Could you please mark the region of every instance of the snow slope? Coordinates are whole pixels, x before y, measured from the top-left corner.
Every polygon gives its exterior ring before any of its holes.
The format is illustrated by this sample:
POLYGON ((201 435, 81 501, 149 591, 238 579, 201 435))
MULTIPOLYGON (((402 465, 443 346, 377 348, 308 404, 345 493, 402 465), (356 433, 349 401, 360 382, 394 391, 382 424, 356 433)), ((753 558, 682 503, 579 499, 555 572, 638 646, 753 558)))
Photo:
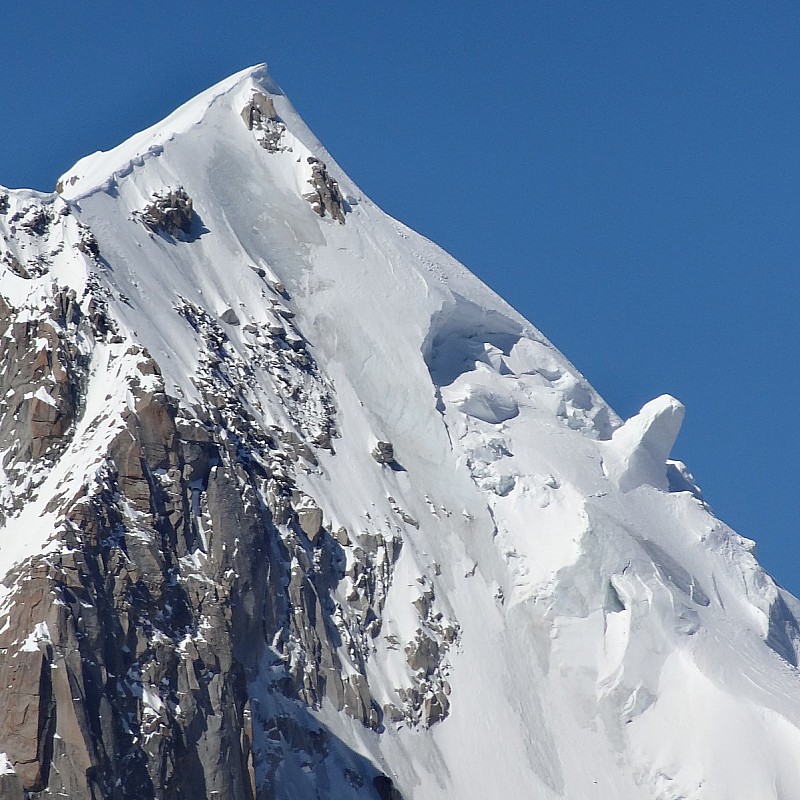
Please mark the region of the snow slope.
MULTIPOLYGON (((800 683, 796 600, 775 585, 753 557, 753 546, 712 515, 682 464, 667 461, 683 416, 682 404, 667 395, 654 400, 624 424, 575 369, 536 329, 442 250, 389 217, 359 191, 309 131, 262 65, 242 72, 203 93, 162 122, 109 152, 92 154, 62 176, 60 197, 41 200, 62 205, 96 237, 103 263, 72 255, 55 257, 51 276, 28 286, 4 271, 0 291, 19 307, 54 280, 82 292, 90 274, 105 292, 110 315, 120 323, 120 342, 94 350, 92 369, 98 378, 71 449, 38 490, 42 508, 34 502, 0 529, 0 574, 44 545, 51 525, 42 509, 55 488, 91 465, 116 424, 109 414, 105 433, 94 422, 127 403, 118 374, 134 369, 128 346, 142 344, 160 366, 167 393, 180 399, 187 416, 202 399, 198 377, 209 369, 201 335, 180 308, 200 308, 223 326, 232 357, 253 368, 244 390, 257 424, 311 431, 324 414, 320 400, 293 407, 252 357, 269 329, 306 340, 334 405, 337 433, 333 446, 297 474, 298 487, 322 510, 325 528, 403 540, 366 668, 370 689, 379 706, 399 706, 415 678, 403 646, 423 629, 417 603, 429 591, 425 619, 457 633, 430 681, 449 695, 446 718, 427 726, 402 719, 371 730, 325 701, 311 713, 348 746, 390 774, 404 798, 482 800, 501 797, 730 800, 800 798, 800 683), (192 230, 176 238, 150 229, 141 216, 154 194, 181 186, 193 200, 192 230), (345 223, 316 213, 306 197, 314 168, 309 156, 323 161, 344 195, 345 223), (265 150, 240 114, 256 93, 270 98, 284 127, 277 152, 265 150), (378 440, 393 444, 395 463, 381 465, 369 454, 378 440)), ((337 594, 347 604, 347 578, 337 594)), ((343 664, 353 658, 342 645, 343 664)))

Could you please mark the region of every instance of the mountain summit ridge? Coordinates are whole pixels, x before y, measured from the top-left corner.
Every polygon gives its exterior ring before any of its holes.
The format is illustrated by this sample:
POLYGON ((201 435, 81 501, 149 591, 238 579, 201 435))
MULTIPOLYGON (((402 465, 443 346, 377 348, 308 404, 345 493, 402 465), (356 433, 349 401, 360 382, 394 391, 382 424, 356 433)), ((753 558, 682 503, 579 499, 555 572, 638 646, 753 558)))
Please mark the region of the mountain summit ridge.
POLYGON ((541 333, 450 256, 381 211, 343 174, 260 64, 224 80, 118 148, 82 159, 60 179, 56 194, 0 191, 0 346, 6 366, 0 388, 0 674, 9 713, 0 727, 0 795, 12 798, 177 798, 220 795, 238 800, 536 797, 701 800, 739 796, 784 799, 800 792, 800 604, 761 570, 746 541, 713 516, 684 465, 667 460, 684 412, 678 400, 662 395, 625 423, 541 333))
POLYGON ((107 181, 113 181, 116 175, 129 172, 136 162, 159 153, 167 141, 200 123, 213 104, 231 92, 242 91, 249 87, 266 91, 273 95, 283 94, 270 77, 266 62, 238 71, 187 101, 166 117, 107 151, 98 151, 79 160, 58 179, 57 183, 64 187, 60 193, 68 200, 77 202, 82 192, 90 192, 106 185, 107 181), (89 184, 88 188, 73 190, 73 178, 89 184))

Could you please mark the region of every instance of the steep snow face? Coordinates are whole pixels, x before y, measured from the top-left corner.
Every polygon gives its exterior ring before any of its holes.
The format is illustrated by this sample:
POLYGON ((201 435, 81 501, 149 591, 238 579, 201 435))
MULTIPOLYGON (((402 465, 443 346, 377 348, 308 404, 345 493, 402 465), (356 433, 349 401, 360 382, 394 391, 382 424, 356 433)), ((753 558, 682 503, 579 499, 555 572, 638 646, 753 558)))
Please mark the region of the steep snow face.
MULTIPOLYGON (((284 432, 308 452, 294 467, 293 523, 307 534, 310 553, 321 535, 337 538, 347 568, 330 590, 337 617, 348 617, 358 596, 358 551, 394 552, 379 582, 378 622, 360 642, 334 642, 343 671, 376 713, 363 724, 327 694, 302 712, 394 783, 374 785, 381 797, 484 799, 488 797, 585 798, 786 798, 800 796, 800 690, 797 602, 774 584, 752 555, 752 546, 713 516, 682 465, 668 461, 684 408, 668 395, 655 399, 624 424, 561 354, 530 324, 442 250, 384 214, 348 179, 303 123, 262 65, 235 75, 186 104, 163 122, 110 151, 86 157, 61 178, 57 197, 10 192, 0 226, 16 263, 32 262, 16 243, 21 220, 43 208, 64 230, 48 232, 66 247, 47 246, 48 268, 40 275, 20 276, 4 262, 0 292, 17 315, 41 313, 57 288, 71 287, 87 315, 90 288, 115 326, 112 339, 92 343, 81 334, 85 390, 69 444, 35 485, 36 497, 22 505, 31 483, 9 481, 0 541, 0 574, 11 573, 31 553, 41 550, 58 526, 50 499, 104 476, 106 449, 128 414, 140 409, 129 387, 175 397, 186 421, 234 391, 255 429, 284 432), (377 442, 391 443, 392 459, 371 456, 377 442), (311 371, 285 361, 293 352, 314 362, 311 371)), ((301 759, 278 767, 268 759, 267 701, 279 659, 274 641, 248 676, 251 701, 254 781, 278 797, 361 797, 355 766, 336 768, 337 748, 330 748, 325 775, 301 759)), ((193 488, 198 529, 190 563, 200 572, 212 548, 203 532, 203 483, 193 488)), ((20 631, 20 646, 42 649, 34 631, 20 631)), ((155 693, 146 704, 157 717, 165 702, 155 693)), ((284 701, 287 712, 302 720, 299 701, 284 701)))

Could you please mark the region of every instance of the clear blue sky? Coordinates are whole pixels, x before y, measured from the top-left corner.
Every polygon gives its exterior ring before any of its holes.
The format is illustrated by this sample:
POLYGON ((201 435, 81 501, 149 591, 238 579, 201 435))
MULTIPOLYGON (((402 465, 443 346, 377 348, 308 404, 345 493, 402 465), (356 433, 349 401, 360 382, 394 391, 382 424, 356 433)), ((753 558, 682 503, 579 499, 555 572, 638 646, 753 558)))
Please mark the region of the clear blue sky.
POLYGON ((759 558, 781 583, 800 594, 798 307, 800 292, 800 5, 793 2, 567 2, 387 3, 361 0, 338 3, 159 3, 4 3, 0 28, 0 184, 51 189, 58 175, 86 152, 109 148, 228 74, 263 60, 317 135, 358 184, 387 211, 444 246, 542 329, 623 416, 662 392, 672 392, 689 407, 674 455, 687 461, 719 516, 758 544, 759 558))

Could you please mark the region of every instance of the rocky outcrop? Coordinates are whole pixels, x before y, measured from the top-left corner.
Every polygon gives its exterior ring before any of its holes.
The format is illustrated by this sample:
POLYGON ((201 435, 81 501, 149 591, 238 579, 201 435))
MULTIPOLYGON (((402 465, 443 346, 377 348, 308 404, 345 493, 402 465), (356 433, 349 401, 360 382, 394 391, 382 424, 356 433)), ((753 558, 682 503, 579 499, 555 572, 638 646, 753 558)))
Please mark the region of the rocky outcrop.
POLYGON ((81 485, 54 498, 48 507, 55 517, 49 550, 23 563, 7 579, 14 624, 0 611, 0 685, 9 686, 10 713, 0 723, 0 752, 6 752, 15 771, 2 781, 31 800, 53 796, 122 800, 221 796, 237 800, 267 799, 298 757, 320 769, 349 770, 354 799, 376 775, 373 766, 345 752, 302 710, 327 701, 364 725, 382 731, 385 713, 374 697, 367 675, 402 539, 376 532, 329 531, 321 505, 295 485, 298 471, 315 468, 318 448, 332 449, 337 436, 332 391, 283 303, 274 304, 274 321, 263 328, 248 322, 249 359, 240 358, 219 321, 182 298, 175 310, 198 335, 203 366, 195 379, 203 401, 188 409, 166 393, 159 366, 141 346, 122 342, 100 296, 57 291, 40 321, 20 323, 9 305, 3 306, 6 395, 0 433, 24 432, 13 458, 21 465, 37 459, 57 460, 78 424, 88 437, 104 418, 117 419, 104 441, 101 462, 81 485), (111 381, 100 372, 88 375, 92 348, 113 341, 116 367, 126 384, 124 405, 104 408, 96 421, 82 419, 90 380, 111 381), (248 384, 273 384, 290 421, 284 429, 259 425, 248 384), (346 606, 339 599, 343 586, 349 586, 346 606))
POLYGON ((338 183, 330 176, 324 163, 315 157, 309 155, 306 160, 311 167, 311 176, 307 182, 312 186, 312 191, 303 196, 311 203, 315 212, 321 217, 329 216, 340 223, 345 225, 345 214, 349 209, 348 205, 340 191, 338 183))
POLYGON ((19 600, 19 627, 0 635, 0 653, 17 652, 14 660, 3 659, 0 674, 4 682, 4 705, 7 709, 2 722, 4 737, 3 746, 22 785, 27 790, 37 791, 44 789, 48 784, 52 755, 53 737, 55 730, 55 710, 53 680, 51 668, 52 647, 49 638, 49 626, 57 627, 57 610, 50 606, 47 596, 48 586, 46 570, 40 565, 30 573, 30 578, 19 600), (21 629, 31 631, 21 644, 15 639, 21 629))
POLYGON ((90 229, 86 225, 79 224, 80 236, 78 241, 75 246, 80 251, 89 257, 96 260, 100 257, 99 246, 96 238, 90 229))
POLYGON ((244 529, 239 526, 247 519, 235 469, 210 473, 218 457, 210 436, 178 427, 175 405, 162 393, 137 391, 138 401, 124 428, 110 444, 107 466, 99 472, 92 491, 72 498, 63 505, 60 552, 23 567, 20 574, 39 576, 36 580, 12 581, 14 608, 26 609, 0 646, 16 657, 0 660, 0 680, 14 686, 13 717, 0 723, 0 749, 7 752, 25 789, 33 796, 45 791, 71 797, 223 796, 245 800, 255 798, 245 720, 248 705, 245 670, 256 666, 259 650, 252 647, 254 622, 244 611, 259 606, 242 602, 250 589, 265 595, 247 564, 233 553, 233 538, 244 536, 249 561, 263 548, 269 522, 257 514, 244 529), (199 571, 184 560, 202 537, 191 508, 193 483, 207 487, 206 505, 214 534, 207 538, 211 568, 199 571), (229 576, 233 567, 246 585, 232 585, 229 576), (33 631, 20 649, 19 636, 27 630, 33 631))
POLYGON ((53 260, 64 248, 64 229, 72 226, 69 207, 63 202, 52 197, 38 198, 20 198, 12 205, 10 195, 5 194, 0 197, 0 275, 6 269, 26 280, 31 280, 48 274, 53 260))
MULTIPOLYGON (((28 661, 39 659, 38 690, 32 663, 26 679, 3 674, 16 688, 13 706, 29 724, 8 720, 0 730, 0 740, 25 788, 34 797, 40 791, 74 798, 214 795, 252 800, 254 794, 247 767, 249 752, 242 736, 246 698, 241 664, 235 662, 231 642, 232 621, 228 592, 204 579, 177 583, 179 544, 165 547, 162 531, 132 530, 116 497, 120 488, 112 469, 108 470, 105 487, 93 496, 77 499, 68 510, 65 534, 72 547, 40 566, 42 588, 33 596, 27 582, 15 599, 15 606, 24 607, 33 599, 30 624, 44 616, 51 639, 35 643, 46 651, 28 654, 28 661)), ((3 661, 0 671, 14 670, 14 661, 3 661)))
POLYGON ((392 443, 382 441, 378 441, 373 449, 371 453, 372 456, 378 464, 390 464, 395 461, 394 450, 392 443))
POLYGON ((79 405, 79 389, 88 360, 78 341, 83 315, 74 292, 65 290, 56 293, 51 304, 39 318, 17 323, 15 310, 0 298, 0 359, 5 366, 0 375, 0 446, 5 452, 3 467, 13 471, 14 465, 39 460, 46 456, 54 458, 65 443, 65 437, 74 425, 79 405))
POLYGON ((146 206, 141 215, 143 222, 152 230, 176 238, 191 234, 195 216, 193 208, 193 201, 182 186, 175 189, 166 189, 152 196, 150 204, 146 206))
POLYGON ((239 325, 239 319, 236 313, 232 308, 228 308, 221 315, 220 319, 227 324, 234 325, 239 325))
POLYGON ((282 146, 282 137, 286 129, 285 125, 277 114, 272 98, 256 92, 248 103, 242 108, 241 116, 248 130, 260 132, 262 134, 257 139, 259 143, 267 152, 274 153, 292 149, 282 146))
POLYGON ((408 665, 412 672, 412 680, 407 687, 398 687, 399 708, 394 707, 389 711, 393 715, 400 715, 412 723, 430 726, 446 718, 450 709, 450 685, 448 680, 449 670, 447 654, 459 637, 459 628, 438 607, 435 590, 427 579, 421 578, 423 591, 413 604, 419 615, 421 626, 417 629, 414 639, 405 645, 404 650, 408 665))
MULTIPOLYGON (((47 231, 49 226, 52 221, 52 217, 46 208, 42 206, 33 206, 20 220, 22 229, 32 236, 43 236, 47 231)), ((12 217, 12 222, 15 221, 12 217)))
POLYGON ((242 110, 241 115, 245 124, 249 130, 260 129, 266 122, 278 119, 273 100, 269 97, 257 92, 255 92, 250 100, 242 110))

